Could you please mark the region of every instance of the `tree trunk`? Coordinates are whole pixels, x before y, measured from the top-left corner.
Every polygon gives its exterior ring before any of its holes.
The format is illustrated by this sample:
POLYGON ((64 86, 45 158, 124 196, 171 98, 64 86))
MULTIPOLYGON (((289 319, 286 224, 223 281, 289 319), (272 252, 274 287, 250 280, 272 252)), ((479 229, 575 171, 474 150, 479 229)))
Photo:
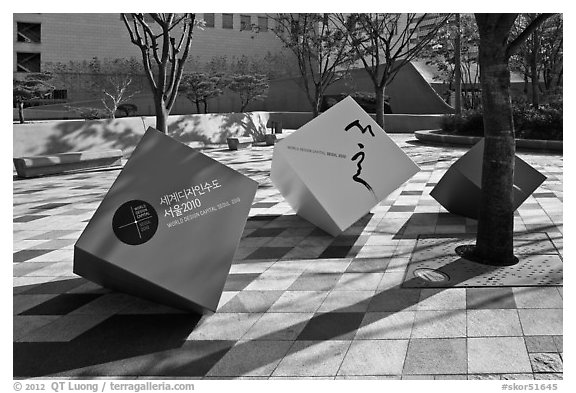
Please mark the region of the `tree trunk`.
POLYGON ((313 105, 312 108, 313 118, 317 117, 319 115, 319 111, 317 105, 313 105))
POLYGON ((167 135, 168 127, 167 122, 169 113, 165 106, 164 100, 160 97, 161 98, 155 98, 155 102, 156 124, 156 129, 161 132, 167 135))
POLYGON ((531 81, 532 105, 535 109, 539 107, 539 93, 538 89, 539 85, 538 68, 538 54, 540 49, 539 36, 539 32, 537 31, 532 34, 532 51, 530 59, 530 67, 531 81))
POLYGON ((24 103, 20 101, 16 104, 18 105, 18 111, 20 124, 24 124, 25 123, 24 118, 24 112, 23 114, 24 107, 24 103))
POLYGON ((544 87, 547 92, 550 90, 551 84, 551 70, 547 67, 546 66, 543 70, 543 77, 544 87))
POLYGON ((199 114, 201 113, 200 104, 200 102, 198 101, 193 101, 195 102, 196 110, 197 112, 195 113, 199 114))
POLYGON ((376 106, 376 120, 377 124, 385 130, 384 125, 384 108, 385 104, 384 95, 385 90, 383 86, 379 86, 377 85, 375 86, 376 106))
POLYGON ((456 35, 454 44, 455 48, 455 67, 454 71, 455 87, 455 111, 456 115, 460 116, 462 112, 462 87, 461 64, 461 41, 460 18, 460 13, 455 14, 456 20, 456 35))
POLYGON ((480 208, 478 218, 477 242, 473 253, 478 261, 493 265, 511 265, 517 262, 513 254, 513 186, 515 155, 515 144, 510 93, 510 72, 506 53, 508 33, 510 29, 507 24, 495 19, 483 18, 484 24, 477 18, 480 37, 479 55, 484 125, 484 152, 482 170, 482 187, 480 208))
POLYGON ((313 113, 313 118, 317 117, 319 115, 321 107, 322 99, 322 95, 318 87, 316 87, 314 96, 313 113))
POLYGON ((317 99, 316 100, 313 106, 313 118, 317 117, 319 115, 320 111, 320 104, 317 99))

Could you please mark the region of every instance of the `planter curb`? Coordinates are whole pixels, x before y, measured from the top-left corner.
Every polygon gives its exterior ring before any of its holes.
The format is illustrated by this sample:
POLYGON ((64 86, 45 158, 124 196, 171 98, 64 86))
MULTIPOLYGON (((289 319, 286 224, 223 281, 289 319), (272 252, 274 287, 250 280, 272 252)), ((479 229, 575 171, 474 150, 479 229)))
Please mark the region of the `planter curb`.
MULTIPOLYGON (((435 129, 437 130, 419 130, 414 132, 415 137, 420 141, 427 142, 454 145, 459 145, 470 146, 475 144, 480 141, 483 137, 463 136, 442 134, 438 133, 442 130, 435 129)), ((525 149, 549 151, 563 152, 563 141, 542 140, 522 139, 516 139, 516 147, 525 149)))

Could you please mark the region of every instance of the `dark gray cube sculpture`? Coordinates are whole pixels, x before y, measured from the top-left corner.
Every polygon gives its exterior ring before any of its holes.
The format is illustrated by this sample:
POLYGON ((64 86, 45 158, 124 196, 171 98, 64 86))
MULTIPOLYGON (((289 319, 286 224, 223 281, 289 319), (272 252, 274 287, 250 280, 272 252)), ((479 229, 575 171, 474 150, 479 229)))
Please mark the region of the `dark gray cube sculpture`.
POLYGON ((249 213, 257 187, 257 182, 156 130, 149 128, 86 227, 74 247, 74 273, 106 287, 135 295, 178 308, 201 313, 216 309, 249 213))
MULTIPOLYGON (((484 148, 483 138, 451 166, 430 193, 445 209, 452 213, 477 220, 480 203, 483 152, 484 148)), ((515 211, 547 178, 516 155, 515 160, 514 185, 514 196, 513 205, 515 211)))

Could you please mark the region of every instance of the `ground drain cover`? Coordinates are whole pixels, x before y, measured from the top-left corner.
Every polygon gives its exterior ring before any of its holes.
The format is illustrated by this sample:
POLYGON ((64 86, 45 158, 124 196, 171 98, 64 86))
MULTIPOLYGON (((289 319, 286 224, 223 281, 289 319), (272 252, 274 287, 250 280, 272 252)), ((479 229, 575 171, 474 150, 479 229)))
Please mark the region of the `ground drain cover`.
POLYGON ((418 278, 425 280, 432 283, 437 283, 449 281, 449 277, 444 273, 440 271, 431 269, 424 268, 414 269, 413 275, 418 278))
POLYGON ((454 251, 456 245, 473 244, 474 237, 457 235, 443 237, 419 236, 410 260, 402 286, 409 288, 434 287, 445 288, 456 287, 547 286, 561 286, 563 282, 563 267, 562 260, 552 242, 545 233, 534 233, 515 237, 515 252, 519 259, 519 263, 513 266, 488 266, 460 258, 454 251))

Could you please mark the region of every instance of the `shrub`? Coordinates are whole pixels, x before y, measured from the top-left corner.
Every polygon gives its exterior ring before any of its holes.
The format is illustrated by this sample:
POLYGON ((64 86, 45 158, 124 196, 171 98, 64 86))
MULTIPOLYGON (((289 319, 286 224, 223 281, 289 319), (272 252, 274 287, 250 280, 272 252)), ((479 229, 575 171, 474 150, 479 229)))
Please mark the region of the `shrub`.
POLYGON ((138 108, 135 104, 129 103, 123 103, 125 104, 120 104, 117 108, 117 113, 127 117, 137 113, 138 109, 138 108))
POLYGON ((445 115, 442 119, 442 130, 449 133, 466 136, 483 136, 484 131, 483 128, 483 116, 481 111, 477 110, 468 110, 470 111, 463 112, 461 116, 453 115, 445 115))
MULTIPOLYGON (((560 103, 549 104, 543 105, 537 109, 533 108, 522 103, 518 103, 513 106, 513 115, 516 138, 531 139, 554 140, 563 140, 563 113, 561 100, 560 103)), ((483 116, 481 111, 472 110, 463 113, 461 116, 451 115, 447 115, 443 117, 441 127, 444 132, 465 136, 484 136, 483 123, 483 116)))
MULTIPOLYGON (((325 111, 348 96, 349 95, 368 113, 376 113, 376 98, 375 93, 363 91, 349 93, 343 93, 336 95, 325 95, 323 99, 321 110, 325 111)), ((391 114, 392 112, 390 104, 390 96, 384 96, 385 114, 391 114)))
POLYGON ((93 120, 98 119, 107 118, 108 116, 107 112, 102 109, 93 107, 76 107, 68 106, 65 108, 76 113, 82 118, 86 120, 93 120))
POLYGON ((514 116, 516 138, 534 139, 563 140, 563 111, 561 105, 559 108, 548 104, 535 109, 530 107, 514 108, 514 116))

